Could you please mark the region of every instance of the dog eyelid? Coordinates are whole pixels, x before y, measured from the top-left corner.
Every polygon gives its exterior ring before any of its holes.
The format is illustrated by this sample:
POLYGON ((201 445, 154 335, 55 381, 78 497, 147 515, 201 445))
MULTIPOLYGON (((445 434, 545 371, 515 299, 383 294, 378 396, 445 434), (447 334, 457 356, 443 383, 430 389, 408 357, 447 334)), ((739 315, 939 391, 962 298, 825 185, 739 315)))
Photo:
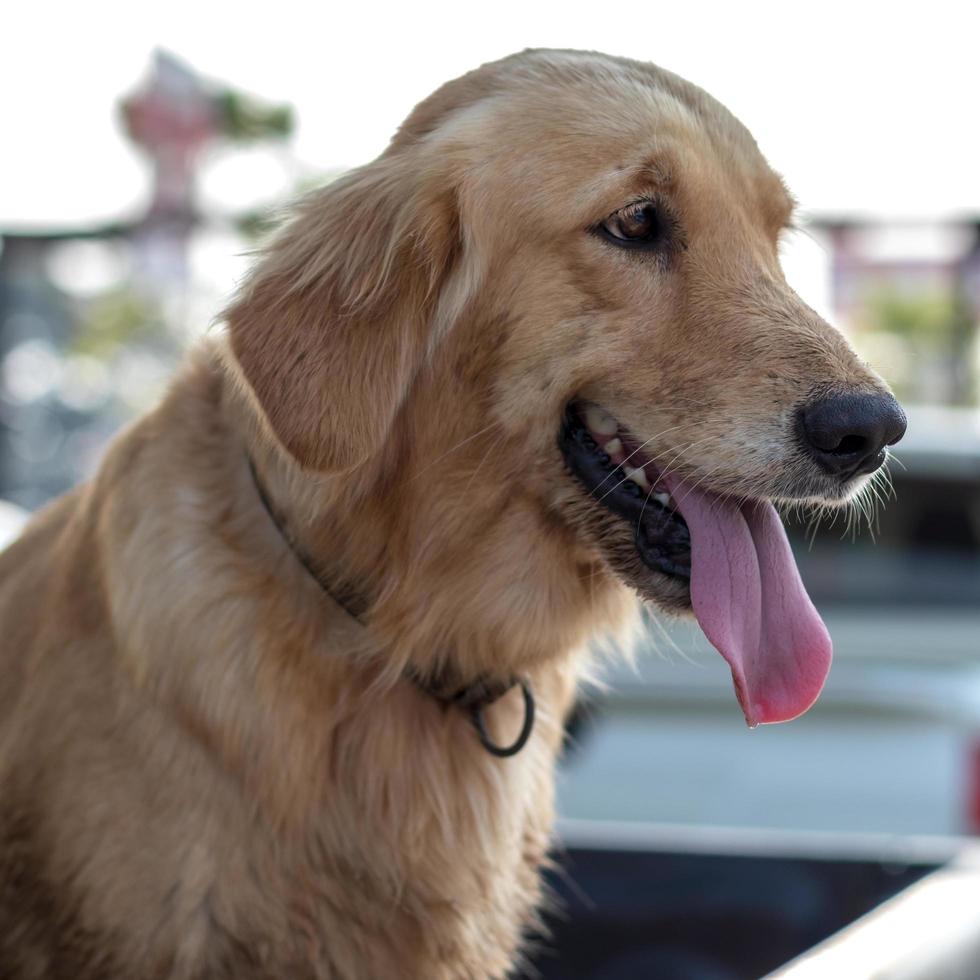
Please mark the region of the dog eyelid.
POLYGON ((643 196, 635 199, 615 209, 607 215, 603 220, 608 221, 624 213, 629 212, 647 205, 657 207, 658 203, 654 198, 643 196))
POLYGON ((669 242, 673 226, 669 213, 655 199, 644 197, 624 205, 590 228, 590 232, 619 248, 653 251, 661 251, 669 242), (633 228, 629 229, 629 223, 633 223, 633 228), (645 229, 644 222, 648 225, 645 229))

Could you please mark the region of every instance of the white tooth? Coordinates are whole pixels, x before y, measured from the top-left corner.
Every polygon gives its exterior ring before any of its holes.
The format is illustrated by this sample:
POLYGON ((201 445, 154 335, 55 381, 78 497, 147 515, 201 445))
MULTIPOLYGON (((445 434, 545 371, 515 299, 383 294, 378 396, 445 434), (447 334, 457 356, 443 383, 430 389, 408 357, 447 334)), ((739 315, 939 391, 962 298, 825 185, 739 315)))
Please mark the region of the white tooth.
POLYGON ((653 499, 664 507, 670 506, 672 502, 670 495, 664 492, 658 492, 653 494, 653 499))
POLYGON ((604 450, 608 455, 613 456, 619 454, 622 450, 622 444, 620 438, 614 438, 606 443, 603 447, 604 450))
POLYGON ((614 418, 597 406, 588 406, 586 413, 586 422, 590 430, 595 433, 601 435, 614 435, 618 430, 618 424, 614 418))
POLYGON ((625 469, 626 477, 636 483, 643 489, 648 489, 650 485, 644 470, 641 468, 627 468, 625 469))

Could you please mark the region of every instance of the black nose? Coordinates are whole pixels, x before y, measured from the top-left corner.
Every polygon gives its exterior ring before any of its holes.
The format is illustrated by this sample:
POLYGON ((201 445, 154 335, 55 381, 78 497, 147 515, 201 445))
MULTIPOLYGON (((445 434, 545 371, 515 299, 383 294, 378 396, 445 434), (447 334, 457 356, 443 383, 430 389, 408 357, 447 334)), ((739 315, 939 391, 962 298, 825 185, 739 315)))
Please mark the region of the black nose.
POLYGON ((827 472, 848 478, 872 472, 883 464, 885 457, 884 448, 899 441, 906 431, 907 422, 905 414, 895 399, 889 394, 850 393, 824 398, 804 406, 799 415, 801 441, 809 455, 827 472))

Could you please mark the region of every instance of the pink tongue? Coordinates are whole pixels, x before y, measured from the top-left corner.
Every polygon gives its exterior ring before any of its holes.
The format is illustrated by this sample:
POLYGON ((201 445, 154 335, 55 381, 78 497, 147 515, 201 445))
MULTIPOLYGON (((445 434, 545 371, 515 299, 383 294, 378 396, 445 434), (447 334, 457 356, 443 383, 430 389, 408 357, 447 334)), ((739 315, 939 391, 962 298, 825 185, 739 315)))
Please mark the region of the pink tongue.
POLYGON ((802 583, 780 519, 769 502, 751 502, 738 507, 734 503, 700 491, 678 479, 666 475, 662 478, 687 524, 691 535, 691 593, 693 610, 707 638, 718 649, 731 668, 736 693, 748 724, 783 722, 799 716, 813 704, 822 689, 832 658, 831 640, 802 583))

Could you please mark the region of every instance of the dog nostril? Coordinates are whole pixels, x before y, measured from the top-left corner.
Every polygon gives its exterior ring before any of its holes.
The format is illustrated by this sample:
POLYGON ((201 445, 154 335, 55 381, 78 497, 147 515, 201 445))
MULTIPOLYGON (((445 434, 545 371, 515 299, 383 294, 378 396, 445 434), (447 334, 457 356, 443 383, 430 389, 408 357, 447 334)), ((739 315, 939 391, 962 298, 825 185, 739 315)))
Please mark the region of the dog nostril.
POLYGON ((850 434, 844 437, 837 446, 833 448, 829 451, 841 454, 847 454, 859 452, 864 450, 868 442, 863 436, 850 434))
POLYGON ((905 433, 906 419, 901 408, 892 396, 884 393, 849 393, 824 398, 804 406, 799 413, 799 439, 807 452, 825 471, 848 478, 875 470, 885 461, 884 447, 898 442, 905 433))

